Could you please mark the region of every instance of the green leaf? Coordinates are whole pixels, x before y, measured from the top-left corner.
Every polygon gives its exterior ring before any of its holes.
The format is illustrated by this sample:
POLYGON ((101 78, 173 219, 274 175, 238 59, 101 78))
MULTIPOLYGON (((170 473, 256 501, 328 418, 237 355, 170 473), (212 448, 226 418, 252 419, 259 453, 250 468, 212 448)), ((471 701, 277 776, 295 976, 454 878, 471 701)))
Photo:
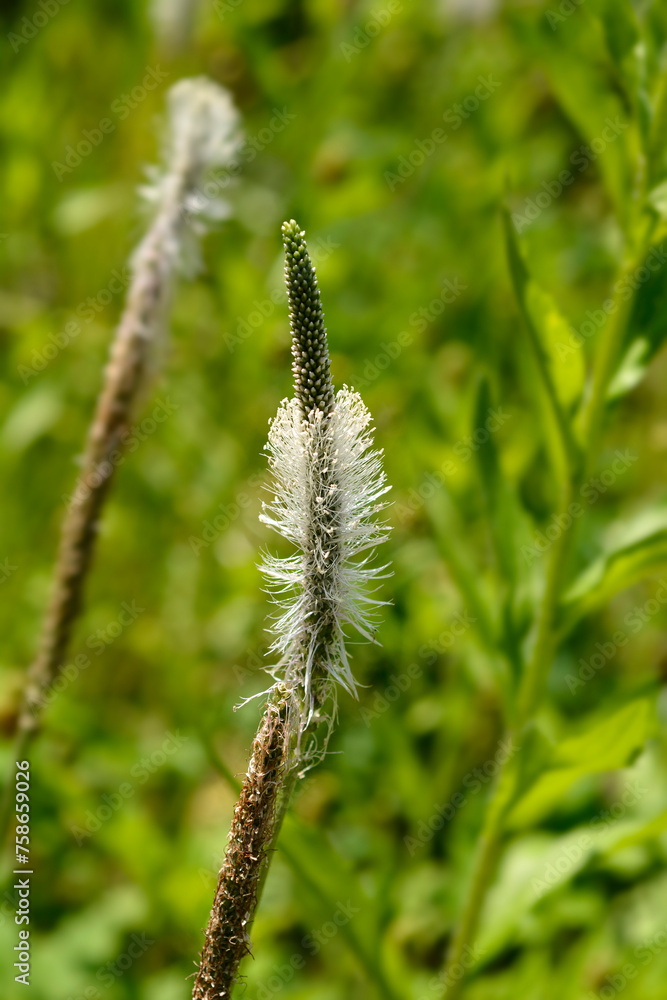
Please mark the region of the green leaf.
POLYGON ((654 841, 667 830, 667 809, 656 816, 644 817, 614 829, 614 835, 608 837, 601 850, 605 857, 654 841))
POLYGON ((589 773, 614 769, 625 766, 629 763, 635 751, 642 746, 646 736, 650 714, 650 703, 648 699, 642 698, 632 702, 584 733, 564 740, 554 749, 553 766, 572 766, 589 773))
POLYGON ((647 509, 630 522, 615 522, 608 530, 608 541, 602 554, 578 577, 565 594, 562 604, 562 628, 565 633, 580 619, 608 602, 611 597, 637 582, 665 569, 667 565, 667 507, 647 509))
POLYGON ((588 775, 618 769, 629 765, 641 750, 647 737, 651 719, 650 702, 646 699, 638 699, 583 733, 565 740, 555 747, 547 770, 541 774, 514 806, 507 821, 510 828, 534 824, 552 811, 575 782, 588 775))
POLYGON ((358 878, 329 846, 326 856, 326 864, 322 863, 322 839, 315 830, 310 829, 288 814, 277 845, 278 849, 297 876, 305 892, 315 903, 320 905, 322 915, 330 919, 344 901, 362 916, 357 920, 345 919, 339 923, 341 935, 381 997, 391 1000, 397 1000, 397 994, 385 975, 380 957, 381 947, 381 919, 376 901, 361 892, 358 878))
MULTIPOLYGON (((483 490, 489 515, 489 521, 500 570, 512 589, 515 583, 517 566, 516 554, 518 550, 515 543, 514 514, 508 483, 501 470, 499 456, 494 437, 490 432, 476 451, 476 455, 483 490)), ((475 429, 486 426, 489 413, 492 409, 492 401, 488 380, 484 377, 479 381, 474 418, 475 429)))
POLYGON ((508 845, 500 862, 497 878, 488 895, 482 917, 476 948, 487 964, 511 944, 516 944, 526 917, 541 900, 577 874, 588 861, 592 852, 580 850, 581 831, 576 829, 562 836, 555 837, 541 832, 528 832, 516 838, 508 845), (569 861, 565 877, 557 867, 564 857, 569 861))
POLYGON ((624 94, 609 65, 609 45, 617 52, 624 51, 625 40, 617 41, 609 17, 609 31, 600 30, 601 24, 585 4, 556 26, 558 30, 550 30, 541 17, 533 24, 525 23, 518 29, 526 35, 524 44, 539 58, 558 102, 585 142, 570 158, 574 178, 589 170, 592 162, 599 171, 620 222, 624 225, 633 217, 632 193, 639 140, 639 132, 631 101, 624 94), (588 151, 594 146, 602 151, 594 160, 588 151))
POLYGON ((651 205, 661 217, 663 219, 667 219, 667 180, 660 183, 649 192, 647 199, 651 205))
POLYGON ((630 0, 588 0, 591 12, 598 23, 605 41, 605 45, 621 86, 624 90, 635 115, 644 146, 648 145, 651 126, 652 111, 650 98, 646 89, 646 78, 647 74, 645 46, 641 44, 640 30, 636 15, 630 0))
MULTIPOLYGON (((667 811, 654 817, 614 821, 611 825, 589 823, 572 829, 560 836, 553 837, 541 832, 525 832, 510 843, 499 866, 498 877, 487 898, 477 946, 486 964, 511 942, 515 944, 526 916, 547 897, 564 888, 581 872, 591 866, 595 867, 624 850, 655 841, 667 829, 667 811), (507 900, 512 899, 512 905, 508 909, 507 900)), ((534 935, 535 924, 531 920, 531 930, 534 935)))
POLYGON ((516 295, 527 323, 536 339, 537 346, 543 355, 559 399, 565 408, 578 401, 583 389, 585 377, 585 366, 582 351, 564 352, 561 347, 569 343, 571 328, 567 320, 560 312, 552 297, 537 284, 530 274, 520 251, 519 242, 508 212, 504 214, 508 258, 516 295))
POLYGON ((426 503, 425 508, 434 529, 436 542, 444 560, 467 606, 476 620, 476 631, 486 648, 492 652, 496 652, 496 621, 492 602, 479 585, 479 572, 474 559, 465 541, 465 533, 457 512, 444 486, 437 498, 430 498, 426 503))
MULTIPOLYGON (((524 547, 530 545, 532 538, 532 524, 502 466, 495 436, 489 433, 476 452, 476 457, 501 584, 501 641, 515 676, 518 677, 522 669, 521 638, 532 616, 535 593, 534 571, 520 555, 524 547)), ((474 419, 475 429, 487 427, 493 404, 488 378, 482 377, 478 384, 474 419)))
POLYGON ((642 380, 648 368, 648 357, 650 353, 650 343, 645 337, 637 337, 629 346, 607 390, 607 397, 610 401, 622 397, 635 388, 642 380))
POLYGON ((517 757, 517 781, 514 796, 517 800, 521 797, 532 787, 539 777, 549 766, 554 754, 554 743, 543 729, 537 720, 532 720, 524 729, 521 735, 520 752, 517 757))
POLYGON ((620 68, 627 56, 631 54, 634 47, 639 40, 639 29, 636 17, 629 0, 589 0, 590 8, 593 12, 601 27, 609 54, 616 65, 620 68))
MULTIPOLYGON (((641 280, 637 290, 624 347, 626 353, 638 338, 643 338, 648 344, 641 363, 645 371, 649 363, 661 348, 667 338, 667 285, 665 264, 667 260, 662 244, 657 245, 657 239, 655 244, 646 255, 644 270, 637 272, 641 280)), ((650 197, 656 210, 667 213, 667 181, 655 188, 650 197)), ((667 223, 667 214, 663 216, 667 223)))
POLYGON ((565 353, 562 349, 568 342, 571 335, 571 328, 567 320, 560 314, 552 297, 541 289, 534 281, 530 280, 525 290, 525 306, 540 337, 548 357, 552 375, 560 400, 566 407, 579 400, 584 385, 585 371, 583 352, 579 350, 574 353, 565 353))
POLYGON ((559 312, 552 298, 540 288, 530 275, 521 253, 518 239, 508 209, 504 206, 503 217, 508 262, 516 296, 522 312, 528 333, 533 356, 535 360, 545 405, 558 435, 560 446, 565 456, 574 464, 578 450, 575 444, 569 420, 565 411, 581 397, 585 376, 583 353, 578 350, 573 356, 570 350, 564 358, 561 345, 566 344, 570 336, 569 324, 559 312))

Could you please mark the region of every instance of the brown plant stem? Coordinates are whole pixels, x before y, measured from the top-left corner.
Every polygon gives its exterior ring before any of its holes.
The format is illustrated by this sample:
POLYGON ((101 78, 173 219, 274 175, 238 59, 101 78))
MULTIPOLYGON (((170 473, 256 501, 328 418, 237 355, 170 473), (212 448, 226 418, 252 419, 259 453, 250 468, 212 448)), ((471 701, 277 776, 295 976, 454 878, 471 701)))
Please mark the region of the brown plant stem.
MULTIPOLYGON (((46 693, 57 678, 63 665, 76 619, 81 613, 85 581, 93 558, 103 506, 130 432, 137 404, 148 379, 157 336, 164 321, 169 301, 178 245, 186 219, 183 209, 186 195, 198 175, 200 166, 195 158, 191 163, 184 157, 169 179, 160 208, 152 224, 136 251, 132 263, 132 276, 125 306, 113 343, 101 390, 88 434, 82 470, 64 517, 54 570, 51 599, 45 616, 39 650, 28 671, 17 722, 16 740, 11 765, 23 758, 38 731, 46 693)), ((12 811, 12 785, 8 779, 0 808, 0 845, 5 841, 12 811)))
POLYGON ((250 952, 249 934, 280 823, 284 813, 281 800, 288 775, 287 761, 289 749, 288 705, 284 700, 278 703, 269 700, 253 743, 251 759, 235 810, 224 860, 219 877, 193 993, 193 1000, 217 1000, 229 997, 237 977, 240 960, 250 952))

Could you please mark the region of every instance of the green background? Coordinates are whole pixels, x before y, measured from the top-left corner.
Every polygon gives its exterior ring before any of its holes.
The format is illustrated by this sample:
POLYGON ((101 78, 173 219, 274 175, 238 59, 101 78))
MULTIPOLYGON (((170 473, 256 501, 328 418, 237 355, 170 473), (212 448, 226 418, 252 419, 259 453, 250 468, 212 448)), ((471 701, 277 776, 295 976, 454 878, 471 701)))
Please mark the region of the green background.
MULTIPOLYGON (((325 999, 374 996, 385 979, 399 998, 436 997, 429 981, 439 972, 463 898, 488 794, 493 763, 503 731, 503 691, 494 662, 447 567, 433 518, 464 548, 493 613, 500 614, 499 580, 476 446, 480 378, 488 378, 489 404, 504 416, 492 433, 505 480, 531 518, 526 543, 548 528, 555 503, 524 328, 507 266, 500 210, 506 192, 532 272, 577 329, 605 302, 618 265, 636 165, 641 108, 630 103, 620 67, 627 54, 629 5, 432 2, 206 2, 65 4, 29 40, 15 41, 42 8, 32 3, 5 3, 1 36, 0 382, 1 602, 0 762, 7 771, 22 675, 35 653, 57 539, 123 296, 115 295, 37 372, 50 339, 121 270, 146 225, 135 195, 146 164, 156 162, 165 89, 183 76, 206 74, 231 90, 257 154, 225 191, 234 215, 204 239, 202 272, 178 284, 163 363, 138 423, 165 399, 173 410, 122 464, 104 514, 99 544, 69 662, 86 653, 89 664, 48 706, 43 734, 31 751, 32 1000, 174 1000, 188 996, 235 798, 216 761, 242 776, 261 703, 233 707, 268 684, 262 669, 270 608, 257 567, 261 548, 280 548, 259 521, 268 422, 290 389, 289 329, 282 283, 281 221, 294 216, 321 252, 318 268, 336 383, 359 387, 375 421, 391 488, 388 607, 374 644, 351 646, 360 700, 343 695, 329 756, 303 782, 275 858, 253 934, 255 959, 245 962, 246 996, 325 999), (68 147, 109 116, 115 126, 71 171, 58 171, 68 147), (157 66, 167 77, 123 118, 111 108, 157 66), (123 786, 125 800, 83 840, 80 831, 123 786), (210 543, 192 544, 221 512, 228 515, 210 543), (115 637, 123 601, 143 610, 115 637), (598 11, 609 8, 619 32, 603 32, 598 11), (280 131, 266 131, 276 110, 293 116, 280 131), (128 963, 133 934, 152 942, 128 963), (481 77, 494 92, 473 101, 481 77), (601 140, 608 119, 621 125, 601 140), (563 170, 572 178, 555 196, 563 170)), ((481 927, 482 957, 465 995, 470 1000, 585 1000, 626 972, 626 1000, 664 1000, 667 969, 666 789, 665 700, 660 694, 667 658, 663 604, 634 630, 627 617, 657 594, 662 571, 653 564, 649 576, 583 616, 557 654, 540 720, 555 742, 613 719, 611 744, 629 740, 621 769, 586 767, 586 752, 564 788, 515 821, 481 927), (567 679, 621 628, 630 639, 573 692, 567 679), (581 838, 600 828, 621 849, 575 852, 581 838), (538 898, 530 886, 565 856, 560 879, 538 898), (619 808, 626 787, 635 788, 634 801, 619 808)), ((597 559, 610 529, 644 511, 663 519, 667 423, 665 354, 658 354, 648 375, 613 405, 594 473, 610 470, 616 448, 633 459, 584 505, 573 575, 597 559)), ((655 89, 667 27, 666 5, 640 5, 648 90, 655 89)), ((5 998, 27 995, 13 980, 14 912, 7 894, 0 905, 0 962, 5 998)), ((661 346, 666 309, 653 282, 641 321, 653 351, 661 346)), ((593 336, 562 363, 559 380, 571 399, 593 336)), ((542 557, 523 559, 527 607, 539 591, 542 557)))

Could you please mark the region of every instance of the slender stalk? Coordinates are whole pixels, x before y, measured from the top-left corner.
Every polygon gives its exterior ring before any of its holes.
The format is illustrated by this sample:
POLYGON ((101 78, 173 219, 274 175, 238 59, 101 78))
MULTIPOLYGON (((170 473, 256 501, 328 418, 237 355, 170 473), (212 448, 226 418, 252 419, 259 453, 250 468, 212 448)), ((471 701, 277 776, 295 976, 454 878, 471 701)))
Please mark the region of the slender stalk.
MULTIPOLYGON (((537 634, 532 654, 527 664, 519 690, 515 726, 519 733, 532 716, 541 699, 555 650, 554 621, 563 577, 569 550, 567 531, 562 531, 552 545, 546 574, 545 587, 537 624, 537 634)), ((563 488, 559 516, 567 515, 572 497, 572 486, 568 481, 563 488)))
MULTIPOLYGON (((132 421, 155 364, 156 344, 165 326, 185 228, 188 222, 188 204, 208 166, 228 157, 235 144, 230 135, 235 131, 237 117, 228 95, 209 80, 182 80, 169 92, 170 126, 165 170, 153 195, 157 205, 152 223, 131 259, 132 277, 125 306, 114 340, 87 440, 83 467, 63 520, 53 576, 52 593, 43 626, 39 650, 28 671, 19 714, 12 762, 23 759, 38 730, 47 694, 63 666, 75 623, 81 612, 85 583, 93 557, 104 504, 131 433, 132 421)), ((4 843, 11 814, 11 781, 7 782, 0 811, 0 843, 4 843)))
POLYGON ((623 297, 623 290, 634 287, 635 282, 628 283, 628 279, 632 279, 645 255, 646 247, 644 242, 640 252, 627 258, 622 265, 614 287, 616 291, 614 297, 615 309, 608 321, 595 356, 590 388, 582 410, 581 420, 582 434, 586 455, 585 474, 589 473, 591 463, 597 456, 607 391, 616 366, 635 298, 634 294, 623 297))
POLYGON ((508 210, 504 208, 502 216, 506 240, 506 249, 510 271, 514 279, 519 306, 524 320, 524 324, 531 353, 534 359, 538 376, 556 429, 560 463, 563 468, 575 467, 578 457, 578 449, 567 414, 561 404, 554 381, 547 353, 526 301, 526 289, 529 283, 528 272, 518 246, 513 224, 508 210))
MULTIPOLYGON (((281 807, 282 814, 277 816, 274 826, 273 842, 269 850, 278 849, 299 880, 311 893, 323 907, 323 913, 329 914, 335 910, 336 905, 306 871, 297 855, 285 841, 285 835, 278 841, 283 821, 286 817, 290 798, 286 792, 281 807)), ((343 923, 339 928, 350 949, 366 972, 370 981, 375 983, 379 995, 389 1000, 396 1000, 396 994, 387 979, 376 957, 368 952, 348 923, 343 923)), ((228 783, 237 796, 241 790, 241 785, 218 755, 209 738, 205 736, 204 741, 207 754, 212 765, 228 783)), ((294 771, 293 788, 299 776, 294 771)), ((298 823, 292 813, 291 820, 292 824, 298 823)), ((261 896, 261 881, 258 893, 258 903, 261 896)), ((264 878, 268 871, 268 863, 264 872, 264 878)))
MULTIPOLYGON (((62 524, 60 542, 53 575, 52 594, 44 622, 39 650, 28 671, 19 718, 14 760, 21 760, 39 729, 42 709, 47 702, 46 695, 63 665, 75 622, 81 612, 84 586, 94 553, 103 506, 130 431, 137 398, 146 381, 147 371, 158 314, 165 314, 171 265, 163 250, 165 237, 173 238, 181 226, 180 214, 185 178, 179 178, 178 186, 174 186, 173 197, 158 216, 140 249, 128 298, 114 342, 103 386, 89 432, 83 467, 62 524)), ((1 834, 4 840, 8 814, 3 807, 1 834)))
POLYGON ((514 773, 510 765, 512 758, 508 758, 501 767, 478 842, 471 881, 459 923, 448 953, 443 979, 446 986, 448 1000, 459 996, 464 980, 454 972, 457 966, 462 966, 476 934, 480 913, 488 886, 493 876, 500 849, 500 843, 504 821, 515 788, 514 773))
POLYGON ((270 701, 264 714, 254 741, 249 767, 235 810, 226 853, 219 877, 198 971, 193 991, 193 1000, 214 1000, 231 996, 241 959, 250 952, 249 933, 256 909, 259 893, 268 867, 285 774, 289 737, 287 704, 270 701))
MULTIPOLYGON (((589 391, 582 410, 583 461, 574 465, 562 486, 559 514, 566 514, 573 497, 589 471, 598 451, 607 392, 619 355, 634 302, 634 295, 624 297, 626 288, 635 285, 626 281, 634 275, 646 251, 648 231, 639 252, 625 258, 614 286, 616 307, 603 332, 595 359, 589 391)), ((501 845, 505 819, 513 803, 516 780, 517 759, 510 756, 502 766, 492 791, 473 867, 473 873, 457 930, 448 954, 443 976, 449 1000, 457 1000, 463 990, 464 976, 454 974, 474 941, 487 891, 492 882, 501 845)), ((518 739, 539 706, 558 642, 555 621, 561 587, 572 545, 574 532, 562 531, 550 550, 544 590, 538 616, 535 644, 519 689, 516 710, 508 735, 509 739, 518 739)))
MULTIPOLYGON (((464 981, 462 976, 455 975, 456 966, 462 966, 466 951, 473 943, 477 930, 486 893, 492 880, 499 854, 505 818, 512 804, 516 782, 517 757, 509 755, 502 765, 492 792, 473 867, 473 873, 458 927, 448 954, 443 977, 448 989, 448 1000, 455 1000, 460 996, 464 981)), ((539 703, 553 657, 554 632, 553 625, 562 574, 567 551, 566 533, 562 532, 551 548, 544 592, 539 613, 535 643, 519 689, 516 716, 506 738, 513 742, 520 741, 522 731, 539 703)), ((563 491, 560 511, 567 511, 570 501, 571 489, 568 485, 563 491)))

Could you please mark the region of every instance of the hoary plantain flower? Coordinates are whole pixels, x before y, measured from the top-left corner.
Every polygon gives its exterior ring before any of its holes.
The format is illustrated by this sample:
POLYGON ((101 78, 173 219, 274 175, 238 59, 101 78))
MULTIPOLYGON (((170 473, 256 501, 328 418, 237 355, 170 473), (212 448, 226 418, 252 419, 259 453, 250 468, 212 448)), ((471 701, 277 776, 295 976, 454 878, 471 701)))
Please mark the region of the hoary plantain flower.
POLYGON ((261 519, 295 545, 296 553, 286 558, 267 557, 263 568, 283 613, 273 623, 273 649, 281 658, 274 673, 297 698, 302 709, 302 724, 306 726, 330 696, 335 703, 337 683, 352 694, 357 694, 345 644, 348 625, 369 640, 373 638, 377 601, 369 594, 369 585, 386 567, 370 565, 373 550, 383 541, 387 530, 377 519, 387 487, 379 452, 372 449, 371 416, 358 394, 345 387, 334 394, 325 329, 316 274, 307 252, 304 235, 293 220, 282 226, 286 257, 285 270, 290 308, 295 398, 283 401, 271 425, 268 442, 274 494, 261 519))
MULTIPOLYGON (((105 500, 132 432, 132 424, 163 355, 171 300, 180 269, 195 270, 199 238, 205 230, 204 217, 223 216, 227 210, 221 199, 201 196, 209 187, 208 175, 213 168, 231 168, 240 144, 239 115, 228 92, 206 77, 180 80, 167 93, 167 116, 162 165, 149 171, 150 183, 142 191, 153 212, 148 227, 130 259, 131 278, 123 312, 114 337, 109 360, 87 438, 82 468, 63 521, 50 601, 44 622, 39 649, 27 673, 18 722, 13 760, 21 760, 36 734, 49 689, 57 681, 65 659, 73 628, 81 611, 86 580, 91 565, 105 500)), ((11 814, 11 782, 7 782, 0 806, 0 841, 5 837, 11 814)), ((213 184, 215 194, 221 185, 213 184)))
POLYGON ((272 500, 265 505, 262 519, 294 545, 295 553, 284 558, 266 557, 263 567, 282 610, 273 623, 273 649, 279 660, 271 670, 274 680, 253 745, 249 767, 235 811, 193 993, 194 1000, 212 1000, 230 996, 242 957, 250 951, 249 934, 269 860, 297 776, 314 761, 314 748, 305 745, 304 734, 312 736, 322 721, 328 726, 324 746, 334 720, 338 684, 354 695, 357 691, 345 646, 349 627, 368 639, 373 639, 375 613, 382 602, 371 596, 371 587, 386 567, 371 565, 374 548, 386 538, 387 528, 377 520, 387 488, 380 453, 372 448, 371 417, 358 394, 347 388, 334 392, 317 278, 307 251, 304 234, 293 220, 282 225, 286 259, 285 270, 290 309, 295 397, 282 402, 270 428, 267 447, 273 479, 272 500))
MULTIPOLYGON (((152 209, 152 218, 130 261, 131 279, 124 308, 112 345, 110 357, 88 435, 82 469, 63 523, 59 551, 55 564, 53 592, 45 621, 40 647, 28 674, 20 717, 16 752, 23 751, 36 730, 48 687, 56 680, 66 655, 71 633, 82 604, 84 583, 91 563, 103 505, 124 448, 131 435, 132 423, 160 360, 168 326, 169 308, 179 269, 196 252, 197 238, 204 230, 201 217, 193 211, 211 169, 231 166, 240 143, 239 115, 228 92, 206 77, 179 80, 168 92, 163 164, 150 170, 151 184, 142 190, 152 209)), ((0 826, 5 829, 8 814, 3 804, 0 826)))

